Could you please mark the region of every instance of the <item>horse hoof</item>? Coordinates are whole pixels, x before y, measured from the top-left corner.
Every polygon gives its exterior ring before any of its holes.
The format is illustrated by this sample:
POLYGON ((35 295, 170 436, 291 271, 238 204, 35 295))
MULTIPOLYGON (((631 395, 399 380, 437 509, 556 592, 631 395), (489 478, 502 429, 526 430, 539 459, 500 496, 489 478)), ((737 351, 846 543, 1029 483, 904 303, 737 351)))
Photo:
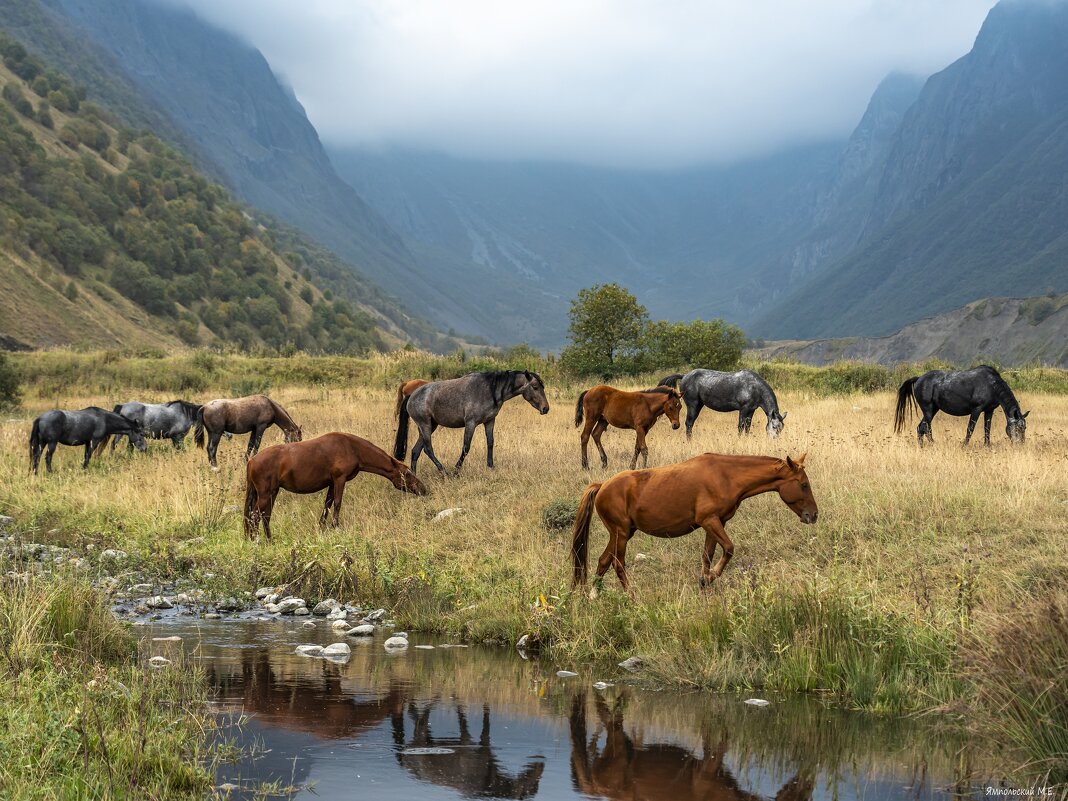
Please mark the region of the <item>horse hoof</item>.
POLYGON ((589 592, 588 596, 591 601, 596 600, 599 596, 599 590, 594 586, 589 592))
POLYGON ((214 472, 220 472, 220 468, 217 466, 213 465, 212 467, 211 465, 211 470, 214 472))

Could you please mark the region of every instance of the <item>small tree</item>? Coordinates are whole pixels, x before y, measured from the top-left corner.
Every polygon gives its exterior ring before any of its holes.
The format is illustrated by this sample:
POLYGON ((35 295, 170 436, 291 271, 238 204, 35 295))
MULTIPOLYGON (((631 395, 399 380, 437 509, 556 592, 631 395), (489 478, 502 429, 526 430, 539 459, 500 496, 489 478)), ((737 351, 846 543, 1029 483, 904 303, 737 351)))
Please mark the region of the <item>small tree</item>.
POLYGON ((719 370, 732 370, 738 367, 745 344, 745 336, 741 329, 718 319, 708 320, 695 320, 690 323, 658 321, 648 327, 644 344, 648 369, 675 367, 700 367, 719 370))
POLYGON ((5 352, 0 351, 0 410, 12 409, 18 406, 21 400, 20 377, 14 364, 5 352))
POLYGON ((648 322, 648 312, 628 290, 615 283, 610 283, 582 289, 571 303, 569 334, 571 344, 560 354, 563 368, 578 375, 598 375, 606 378, 634 371, 640 362, 642 337, 648 322))

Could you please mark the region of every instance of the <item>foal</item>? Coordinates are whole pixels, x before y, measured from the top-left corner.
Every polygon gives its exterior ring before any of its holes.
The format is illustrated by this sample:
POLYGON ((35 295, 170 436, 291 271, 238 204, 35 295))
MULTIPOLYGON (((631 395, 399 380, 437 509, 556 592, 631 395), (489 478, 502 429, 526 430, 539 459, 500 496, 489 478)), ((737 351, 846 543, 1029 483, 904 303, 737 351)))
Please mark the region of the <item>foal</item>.
POLYGON ((637 392, 628 392, 605 385, 598 385, 581 393, 577 400, 575 414, 575 427, 582 425, 585 413, 586 423, 581 434, 582 468, 588 469, 588 443, 591 435, 600 454, 602 468, 607 467, 608 461, 600 437, 609 426, 634 430, 636 434, 634 453, 630 468, 635 469, 639 453, 643 459, 643 468, 648 464, 648 450, 646 444, 646 434, 661 416, 666 414, 674 430, 680 428, 681 394, 677 389, 661 386, 637 392))

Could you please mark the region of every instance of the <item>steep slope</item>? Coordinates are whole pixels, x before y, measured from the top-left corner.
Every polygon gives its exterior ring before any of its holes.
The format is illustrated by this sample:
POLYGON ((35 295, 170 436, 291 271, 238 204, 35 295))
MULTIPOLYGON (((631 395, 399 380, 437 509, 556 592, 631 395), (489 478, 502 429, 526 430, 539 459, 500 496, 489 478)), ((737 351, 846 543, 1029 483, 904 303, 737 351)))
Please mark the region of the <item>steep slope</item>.
POLYGON ((983 296, 1068 290, 1068 185, 1068 60, 1068 3, 1037 0, 1003 0, 989 15, 971 53, 929 80, 897 131, 859 244, 842 258, 824 266, 753 323, 753 331, 771 336, 809 337, 853 333, 883 334, 922 315, 933 314, 983 296))
POLYGON ((244 347, 293 345, 310 350, 347 352, 378 348, 395 339, 386 320, 369 309, 354 309, 314 283, 309 261, 278 249, 278 236, 227 198, 225 190, 204 178, 176 152, 150 134, 133 132, 92 102, 63 75, 47 68, 15 42, 0 36, 0 219, 0 271, 6 291, 0 302, 0 332, 8 346, 174 344, 219 343, 244 347))
POLYGON ((1033 364, 1068 367, 1068 293, 1031 298, 991 298, 973 302, 961 308, 913 323, 886 337, 847 337, 823 340, 768 343, 755 352, 762 358, 787 358, 821 366, 839 360, 855 360, 888 365, 937 359, 952 364, 965 365, 983 361, 1009 366, 1033 364))

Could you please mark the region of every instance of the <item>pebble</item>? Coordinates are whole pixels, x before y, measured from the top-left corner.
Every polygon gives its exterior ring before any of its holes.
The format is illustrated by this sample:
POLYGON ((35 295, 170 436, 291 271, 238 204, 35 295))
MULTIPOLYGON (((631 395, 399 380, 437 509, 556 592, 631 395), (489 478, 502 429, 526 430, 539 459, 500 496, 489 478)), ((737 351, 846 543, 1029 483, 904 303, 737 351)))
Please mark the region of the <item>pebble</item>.
POLYGON ((150 609, 168 609, 173 608, 173 603, 168 599, 162 595, 158 595, 148 599, 144 604, 150 609))
POLYGON ((233 611, 237 611, 242 608, 242 604, 235 598, 231 596, 223 600, 216 603, 216 609, 221 612, 233 611))
POLYGON ((307 656, 319 656, 323 651, 324 649, 322 645, 309 644, 297 646, 295 652, 300 655, 307 656))
POLYGON ((220 613, 216 613, 208 613, 204 615, 204 619, 209 620, 218 620, 222 618, 222 616, 220 613))
POLYGON ((347 630, 349 627, 349 622, 345 619, 337 619, 332 622, 331 627, 334 631, 347 630))
POLYGON ((400 650, 408 648, 409 644, 406 637, 392 636, 383 643, 387 651, 392 650, 400 650))
POLYGON ((385 609, 377 609, 366 616, 366 621, 373 623, 380 622, 386 619, 387 613, 385 609))
POLYGON ((421 644, 413 646, 415 649, 428 650, 432 650, 436 647, 432 645, 421 644))
MULTIPOLYGON (((347 618, 349 612, 345 609, 337 606, 326 613, 326 619, 331 621, 340 619, 343 620, 347 618)), ((313 610, 313 614, 318 614, 318 613, 313 610)))
POLYGON ((303 628, 308 628, 313 629, 316 627, 316 623, 313 621, 305 621, 302 625, 303 628))
POLYGON ((160 637, 156 637, 152 638, 152 642, 178 642, 182 640, 181 636, 173 635, 175 636, 160 637))
POLYGON ((110 559, 118 561, 124 560, 128 558, 128 553, 119 549, 106 549, 101 552, 101 559, 110 559))
POLYGON ((758 707, 764 707, 769 706, 770 702, 764 699, 754 698, 749 698, 744 701, 745 704, 758 707))
POLYGON ((592 687, 598 690, 603 690, 615 685, 611 684, 613 683, 609 683, 602 681, 598 681, 593 684, 592 687))
POLYGON ((559 677, 564 678, 575 677, 579 673, 568 670, 559 670, 555 673, 559 677))
POLYGON ((15 519, 13 517, 6 515, 0 515, 0 527, 6 527, 11 525, 15 523, 15 519))
POLYGON ((345 633, 348 636, 364 637, 365 636, 373 636, 375 628, 372 624, 362 624, 347 630, 345 633))
POLYGON ((296 616, 307 616, 311 614, 310 610, 305 606, 301 606, 294 610, 293 614, 296 616))
POLYGON ((216 789, 228 793, 232 791, 241 789, 240 785, 235 784, 230 782, 226 782, 218 786, 216 789))
POLYGON ((444 520, 457 514, 463 512, 463 509, 459 507, 447 508, 436 514, 433 520, 435 522, 444 520))

